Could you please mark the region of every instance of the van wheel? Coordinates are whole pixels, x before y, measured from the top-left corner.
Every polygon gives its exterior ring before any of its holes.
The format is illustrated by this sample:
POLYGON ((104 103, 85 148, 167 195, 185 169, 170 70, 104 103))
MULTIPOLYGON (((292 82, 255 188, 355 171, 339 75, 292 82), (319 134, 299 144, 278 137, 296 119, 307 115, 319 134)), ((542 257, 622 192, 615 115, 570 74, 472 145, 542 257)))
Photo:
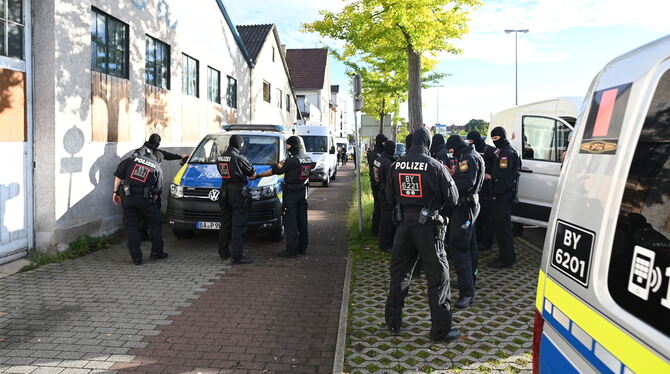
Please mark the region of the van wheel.
POLYGON ((336 167, 331 179, 334 180, 336 179, 338 168, 336 167))
POLYGON ((270 234, 270 239, 277 242, 282 241, 284 238, 284 231, 283 218, 280 218, 280 221, 271 229, 270 234))
POLYGON ((524 232, 524 228, 523 224, 514 222, 512 228, 512 232, 514 237, 522 237, 524 232))
POLYGON ((195 234, 195 230, 186 230, 173 228, 172 231, 175 236, 179 239, 186 239, 193 238, 195 234))
POLYGON ((322 182, 322 187, 327 188, 329 186, 330 180, 330 173, 327 173, 326 180, 322 182))

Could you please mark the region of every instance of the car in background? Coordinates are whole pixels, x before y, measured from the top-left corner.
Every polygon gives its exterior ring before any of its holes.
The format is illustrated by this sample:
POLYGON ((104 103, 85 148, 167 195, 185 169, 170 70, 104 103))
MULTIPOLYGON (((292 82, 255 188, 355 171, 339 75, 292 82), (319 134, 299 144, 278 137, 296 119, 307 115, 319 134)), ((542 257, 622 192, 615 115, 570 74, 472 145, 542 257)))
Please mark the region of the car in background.
POLYGON ((406 155, 406 145, 403 143, 397 143, 396 146, 396 151, 394 157, 397 159, 406 155))
POLYGON ((316 164, 316 166, 309 178, 309 182, 321 182, 323 187, 328 187, 331 179, 335 179, 337 172, 337 154, 335 144, 335 138, 329 130, 327 126, 311 125, 297 125, 294 133, 302 138, 305 145, 305 151, 316 164))
MULTIPOLYGON (((199 230, 219 230, 221 219, 220 199, 222 182, 217 166, 221 153, 227 149, 231 136, 238 135, 243 136, 245 145, 241 151, 255 167, 257 173, 263 172, 285 158, 286 140, 283 126, 275 125, 224 125, 219 132, 208 134, 200 142, 186 162, 176 175, 170 187, 167 211, 169 225, 177 238, 191 237, 199 230)), ((283 176, 274 175, 247 182, 252 198, 252 202, 248 217, 248 230, 268 230, 272 239, 278 241, 283 240, 284 232, 282 218, 283 211, 282 202, 282 188, 283 176)))

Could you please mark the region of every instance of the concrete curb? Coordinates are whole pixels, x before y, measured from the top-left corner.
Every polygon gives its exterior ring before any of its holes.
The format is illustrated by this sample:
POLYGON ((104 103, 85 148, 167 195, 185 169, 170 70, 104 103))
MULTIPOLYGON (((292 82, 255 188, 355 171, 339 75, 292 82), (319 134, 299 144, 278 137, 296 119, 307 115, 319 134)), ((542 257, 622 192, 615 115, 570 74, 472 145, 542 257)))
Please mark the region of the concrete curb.
POLYGON ((336 347, 333 368, 333 374, 342 374, 344 369, 344 365, 346 345, 348 318, 348 312, 350 293, 351 273, 352 263, 351 254, 348 253, 345 276, 343 287, 342 298, 338 331, 336 347))

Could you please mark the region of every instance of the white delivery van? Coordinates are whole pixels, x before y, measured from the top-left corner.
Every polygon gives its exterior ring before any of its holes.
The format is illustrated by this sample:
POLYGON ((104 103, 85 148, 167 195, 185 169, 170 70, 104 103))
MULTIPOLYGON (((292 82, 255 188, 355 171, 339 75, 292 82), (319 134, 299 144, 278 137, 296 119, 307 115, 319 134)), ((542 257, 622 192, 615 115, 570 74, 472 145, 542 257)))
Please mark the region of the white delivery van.
POLYGON ((587 106, 579 121, 564 164, 548 226, 538 280, 533 346, 533 369, 534 374, 571 373, 670 373, 670 35, 614 59, 597 74, 585 99, 587 106))
POLYGON ((300 136, 304 141, 306 152, 317 165, 310 176, 310 182, 321 182, 324 187, 328 187, 330 180, 336 178, 337 170, 337 159, 335 138, 326 126, 297 125, 295 130, 295 134, 300 136))
POLYGON ((583 98, 577 97, 561 97, 516 107, 505 110, 493 115, 489 129, 489 133, 486 141, 493 146, 490 137, 490 131, 495 127, 499 126, 505 128, 510 144, 517 149, 522 160, 522 167, 518 193, 519 203, 514 205, 512 220, 517 223, 535 225, 546 227, 549 217, 561 169, 563 154, 566 150, 583 102, 583 98))

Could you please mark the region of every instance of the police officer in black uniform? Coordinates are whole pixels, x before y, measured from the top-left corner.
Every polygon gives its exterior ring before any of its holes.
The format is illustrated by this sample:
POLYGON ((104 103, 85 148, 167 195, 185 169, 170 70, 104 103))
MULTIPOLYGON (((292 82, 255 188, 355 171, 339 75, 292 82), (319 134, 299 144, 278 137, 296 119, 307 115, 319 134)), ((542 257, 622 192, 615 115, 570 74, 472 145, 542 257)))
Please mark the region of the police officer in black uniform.
POLYGON ((374 177, 374 162, 380 156, 383 151, 385 142, 387 141, 387 137, 383 134, 378 134, 375 139, 375 147, 367 152, 367 161, 370 175, 369 175, 373 197, 374 202, 374 206, 372 218, 372 232, 375 236, 379 234, 379 228, 381 209, 381 200, 377 198, 378 194, 378 185, 374 177))
POLYGON ((467 136, 468 141, 473 144, 476 150, 484 160, 485 166, 484 182, 480 191, 479 196, 481 208, 479 217, 476 222, 476 232, 478 247, 479 251, 483 251, 491 249, 493 241, 492 201, 492 171, 497 159, 496 152, 496 148, 485 143, 485 142, 478 131, 470 131, 467 136))
POLYGON ((384 146, 381 156, 374 161, 373 172, 377 188, 377 195, 375 199, 380 201, 381 206, 380 215, 380 219, 379 236, 378 240, 380 250, 386 252, 390 252, 393 244, 393 238, 395 231, 395 227, 393 219, 394 206, 388 203, 385 197, 385 191, 386 183, 391 172, 391 168, 395 160, 396 143, 391 140, 387 140, 384 146))
POLYGON ((512 231, 511 212, 512 206, 517 200, 519 173, 521 166, 521 161, 517 150, 512 147, 506 137, 505 128, 497 127, 491 131, 491 138, 497 149, 497 160, 492 170, 492 205, 494 228, 499 250, 499 258, 488 265, 498 268, 510 268, 514 265, 516 258, 512 231))
POLYGON ((452 329, 452 315, 449 298, 450 294, 448 265, 443 241, 446 229, 439 211, 443 206, 457 204, 458 192, 453 181, 443 166, 429 155, 429 151, 431 139, 428 130, 422 128, 415 131, 412 140, 412 147, 408 150, 407 155, 396 162, 386 186, 386 198, 399 210, 397 219, 399 223, 396 229, 390 265, 391 282, 385 310, 385 321, 390 330, 397 333, 401 326, 404 301, 409 289, 410 279, 418 257, 421 257, 428 284, 428 295, 432 324, 430 336, 433 341, 441 341, 457 338, 460 334, 459 329, 452 329))
POLYGON ((149 229, 152 245, 150 259, 163 259, 169 256, 163 250, 164 244, 161 234, 161 218, 160 211, 156 203, 163 180, 162 171, 159 160, 154 151, 146 145, 136 150, 129 158, 122 161, 118 166, 115 173, 114 192, 113 199, 114 203, 123 207, 123 223, 127 238, 127 245, 134 264, 142 265, 142 253, 140 248, 142 235, 140 228, 141 221, 143 218, 149 229))
POLYGON ((284 219, 287 247, 285 251, 279 253, 278 257, 294 258, 301 254, 305 254, 308 246, 308 204, 306 198, 306 188, 309 180, 309 176, 315 165, 311 158, 307 155, 301 138, 297 136, 291 136, 286 141, 289 155, 287 159, 275 165, 269 170, 258 175, 260 177, 285 174, 283 189, 284 219))
POLYGON ((478 154, 472 145, 468 145, 459 135, 453 135, 446 141, 446 147, 453 154, 457 161, 457 166, 450 168, 450 173, 453 177, 459 192, 458 203, 452 213, 449 228, 449 251, 457 273, 459 292, 459 298, 455 304, 457 308, 464 309, 470 307, 475 295, 475 283, 478 260, 478 251, 475 226, 480 208, 478 194, 483 183, 485 167, 483 158, 478 154))
POLYGON ((230 137, 228 149, 217 159, 217 166, 222 179, 220 202, 222 209, 222 216, 218 249, 220 257, 225 260, 232 257, 232 264, 248 264, 254 261, 244 256, 244 242, 248 220, 248 211, 251 201, 251 197, 247 189, 247 178, 256 176, 256 172, 253 166, 241 152, 244 147, 244 138, 238 134, 230 137))

